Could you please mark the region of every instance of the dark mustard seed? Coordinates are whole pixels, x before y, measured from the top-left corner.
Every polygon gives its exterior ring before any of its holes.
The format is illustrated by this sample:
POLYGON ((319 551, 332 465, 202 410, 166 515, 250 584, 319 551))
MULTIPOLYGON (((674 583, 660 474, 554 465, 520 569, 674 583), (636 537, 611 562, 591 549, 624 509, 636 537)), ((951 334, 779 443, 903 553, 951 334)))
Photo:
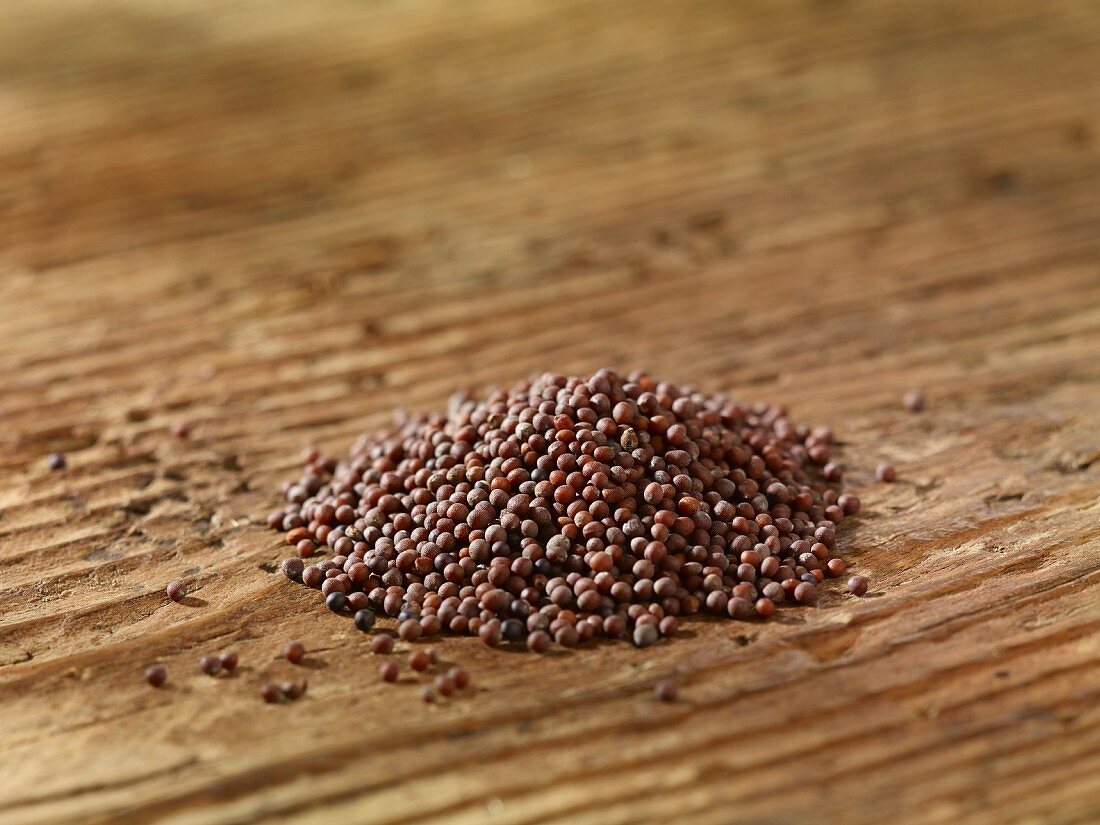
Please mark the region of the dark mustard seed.
POLYGON ((65 468, 67 463, 65 456, 63 454, 55 452, 50 454, 47 460, 47 464, 50 470, 58 471, 65 468))
POLYGON ((374 627, 375 621, 375 615, 373 611, 367 608, 364 608, 357 611, 354 616, 354 622, 357 629, 363 632, 368 632, 374 627))
POLYGON ((347 604, 347 597, 343 592, 335 591, 328 594, 326 598, 326 604, 329 610, 333 612, 343 612, 347 604))
POLYGON ((183 599, 186 595, 186 589, 184 585, 178 582, 172 581, 166 587, 166 594, 170 600, 177 602, 183 599))
POLYGON ((222 664, 219 657, 211 654, 201 656, 199 664, 200 670, 205 674, 209 676, 215 676, 222 671, 222 664))
POLYGON ((166 668, 160 665, 153 665, 146 668, 144 675, 145 679, 149 685, 158 688, 162 686, 166 683, 168 675, 166 668))
POLYGON ((523 640, 527 633, 525 624, 517 619, 507 619, 501 623, 501 635, 504 640, 511 642, 518 642, 523 640))

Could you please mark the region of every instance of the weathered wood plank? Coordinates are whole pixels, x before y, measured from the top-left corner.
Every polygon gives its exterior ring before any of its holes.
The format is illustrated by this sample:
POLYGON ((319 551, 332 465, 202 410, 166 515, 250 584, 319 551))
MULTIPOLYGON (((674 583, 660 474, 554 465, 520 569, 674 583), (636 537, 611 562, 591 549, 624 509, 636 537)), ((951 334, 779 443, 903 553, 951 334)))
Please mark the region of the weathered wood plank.
POLYGON ((0 542, 0 822, 303 821, 572 823, 877 821, 1084 822, 1100 818, 1100 363, 1100 85, 1100 13, 1092 3, 804 2, 484 3, 120 3, 112 5, 8 3, 0 44, 0 542), (307 443, 338 451, 397 407, 438 408, 454 387, 514 379, 536 369, 589 370, 608 363, 772 402, 838 430, 865 512, 840 533, 852 568, 873 581, 865 600, 828 591, 818 607, 764 625, 693 621, 683 639, 644 652, 613 645, 537 659, 447 639, 440 650, 474 672, 476 695, 426 710, 410 686, 379 686, 364 638, 272 572, 281 546, 258 522, 307 443), (293 707, 266 707, 255 694, 263 678, 290 674, 275 654, 293 636, 315 651, 308 698, 293 707), (242 652, 241 674, 218 682, 197 674, 198 654, 232 644, 242 652), (672 672, 684 680, 678 704, 654 704, 649 687, 672 672), (139 674, 152 659, 169 665, 169 688, 150 691, 139 674), (899 396, 919 384, 930 398, 926 413, 904 413, 899 396), (166 603, 165 582, 192 581, 195 605, 166 603), (897 485, 874 484, 871 469, 884 459, 900 468, 897 485), (51 474, 43 460, 54 449, 68 453, 68 469, 51 474), (193 425, 186 443, 167 434, 175 420, 193 425))

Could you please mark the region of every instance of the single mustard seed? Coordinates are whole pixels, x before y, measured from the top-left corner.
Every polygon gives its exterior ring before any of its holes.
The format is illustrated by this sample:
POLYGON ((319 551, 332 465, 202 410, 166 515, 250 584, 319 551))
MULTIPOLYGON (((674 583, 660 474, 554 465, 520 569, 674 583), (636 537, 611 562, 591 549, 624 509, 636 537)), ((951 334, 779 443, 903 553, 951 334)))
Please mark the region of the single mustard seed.
POLYGON ((279 685, 280 692, 288 699, 292 701, 297 699, 304 695, 308 684, 304 680, 300 682, 292 681, 285 681, 279 685))
POLYGON ((526 635, 526 626, 518 619, 511 618, 504 620, 501 624, 501 636, 505 641, 514 642, 522 641, 526 635))
POLYGON ((903 404, 906 410, 913 412, 918 412, 923 410, 925 406, 925 397, 922 391, 918 389, 914 389, 905 393, 903 400, 903 404))
POLYGON ((491 647, 495 647, 500 643, 502 633, 500 620, 492 619, 481 626, 478 632, 479 637, 484 644, 491 647))
POLYGON ((190 434, 190 426, 187 422, 179 421, 170 425, 169 430, 170 434, 176 438, 182 440, 187 439, 190 434))
POLYGON ((47 464, 50 470, 60 470, 65 468, 67 463, 64 455, 56 452, 50 454, 47 460, 47 464))
POLYGON ((144 675, 148 684, 154 687, 158 688, 162 686, 166 683, 168 674, 166 668, 161 665, 153 665, 146 668, 144 675))
POLYGON ((654 687, 654 695, 657 700, 664 702, 672 702, 676 700, 678 693, 677 685, 671 679, 665 679, 657 682, 654 687))
POLYGON ((630 427, 626 427, 623 431, 620 438, 620 444, 623 449, 630 451, 636 449, 640 444, 636 431, 630 427))
POLYGON ((452 680, 445 675, 438 675, 435 680, 435 689, 442 697, 450 697, 454 692, 456 687, 452 680))
POLYGON ((283 699, 283 694, 279 686, 274 683, 265 683, 260 689, 260 695, 266 703, 277 703, 283 699))
POLYGON ((287 661, 293 664, 298 664, 303 660, 306 650, 302 642, 296 640, 290 642, 284 647, 283 654, 287 661))
POLYGON ((421 690, 421 697, 423 702, 429 704, 436 702, 436 693, 430 686, 424 686, 421 690))
POLYGON ((371 630, 375 623, 375 615, 373 611, 368 608, 363 608, 356 612, 354 618, 354 622, 357 629, 363 632, 367 632, 371 630))
POLYGON ((288 579, 295 580, 301 580, 302 575, 305 565, 301 558, 295 557, 288 557, 283 560, 281 564, 281 569, 283 573, 288 579))
POLYGON ((237 651, 230 649, 219 654, 219 661, 222 668, 229 672, 234 671, 238 665, 239 657, 237 651))
POLYGON ((857 575, 850 578, 847 584, 847 588, 848 592, 857 597, 865 594, 868 589, 868 583, 866 578, 857 575))
POLYGON ((396 681, 398 677, 398 666, 393 662, 386 662, 379 666, 379 673, 383 681, 392 683, 396 681))
POLYGON ((794 597, 797 602, 808 605, 816 602, 817 595, 815 585, 811 583, 803 581, 796 586, 793 592, 794 597))
POLYGON ((398 630, 398 634, 403 641, 410 642, 415 642, 422 636, 422 628, 418 619, 410 618, 401 623, 398 630))
POLYGON ((394 641, 393 637, 387 634, 379 634, 372 638, 370 644, 370 649, 373 654, 388 654, 392 652, 394 648, 394 641))
POLYGON ((417 650, 409 655, 408 660, 409 667, 413 670, 419 672, 425 671, 430 665, 430 658, 425 650, 417 650))
POLYGON ((756 599, 755 608, 757 616, 762 619, 768 619, 775 613, 775 606, 771 599, 764 597, 756 599))
POLYGON ((165 591, 169 599, 173 601, 178 602, 186 596, 186 589, 184 585, 178 582, 174 581, 168 584, 165 591))
POLYGON ((463 668, 458 666, 454 666, 447 671, 447 676, 458 690, 463 690, 469 685, 470 679, 468 672, 463 668))
POLYGON ((343 592, 335 591, 328 594, 326 598, 326 604, 329 610, 339 613, 343 611, 347 604, 347 597, 343 592))
POLYGON ((896 477, 896 470, 891 464, 879 464, 876 470, 876 478, 880 481, 886 483, 891 483, 895 481, 896 477))
POLYGON ((650 623, 635 626, 633 634, 633 641, 636 647, 647 647, 657 642, 659 636, 659 632, 657 626, 650 623))
POLYGON ((201 656, 199 664, 200 670, 208 676, 216 676, 222 669, 222 664, 218 656, 210 654, 201 656))

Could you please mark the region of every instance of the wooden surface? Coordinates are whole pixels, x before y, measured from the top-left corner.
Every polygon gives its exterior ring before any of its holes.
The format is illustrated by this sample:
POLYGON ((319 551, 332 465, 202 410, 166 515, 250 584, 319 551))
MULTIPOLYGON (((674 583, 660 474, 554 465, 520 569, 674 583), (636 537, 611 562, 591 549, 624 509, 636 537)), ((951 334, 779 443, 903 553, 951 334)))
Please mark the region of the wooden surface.
POLYGON ((0 822, 734 823, 873 822, 1097 822, 1100 809, 1100 7, 1091 2, 554 2, 33 2, 5 3, 0 59, 0 822), (799 418, 836 428, 865 512, 840 532, 853 571, 869 576, 872 593, 858 601, 830 588, 817 610, 789 611, 770 624, 692 621, 683 639, 645 651, 612 644, 539 658, 447 639, 443 658, 468 665, 478 689, 439 708, 423 708, 412 685, 381 686, 364 637, 273 571, 283 548, 259 523, 308 443, 342 452, 358 432, 385 421, 393 407, 439 408, 454 386, 604 366, 647 367, 656 376, 788 405, 799 418), (257 685, 296 672, 275 654, 295 636, 311 648, 308 697, 293 706, 263 706, 257 685), (242 652, 239 676, 215 681, 197 673, 198 655, 234 645, 242 652), (649 698, 655 678, 680 676, 681 701, 667 706, 649 698), (169 666, 170 687, 155 692, 140 677, 152 660, 169 666), (913 385, 926 388, 928 411, 908 415, 899 399, 913 385), (192 584, 188 604, 168 603, 162 589, 173 578, 192 584), (885 459, 899 467, 898 484, 874 484, 870 470, 885 459), (51 450, 68 454, 68 470, 45 469, 51 450), (178 419, 193 425, 186 443, 166 433, 178 419))

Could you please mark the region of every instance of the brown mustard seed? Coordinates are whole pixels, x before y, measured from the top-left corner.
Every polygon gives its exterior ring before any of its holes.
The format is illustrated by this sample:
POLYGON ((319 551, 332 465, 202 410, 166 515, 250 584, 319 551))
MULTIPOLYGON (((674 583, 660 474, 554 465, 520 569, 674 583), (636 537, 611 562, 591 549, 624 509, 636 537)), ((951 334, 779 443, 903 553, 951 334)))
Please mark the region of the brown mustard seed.
POLYGON ((306 650, 302 642, 296 640, 288 643, 283 650, 283 657, 292 664, 298 664, 303 660, 306 650))
POLYGON ((288 557, 283 560, 281 564, 281 569, 283 573, 288 579, 295 580, 301 580, 303 571, 305 566, 302 560, 296 557, 288 557))
POLYGON ((656 643, 659 637, 659 633, 657 627, 652 624, 636 625, 633 635, 633 640, 636 647, 646 647, 656 643))
POLYGON ((173 581, 168 584, 165 591, 169 599, 173 601, 178 602, 186 596, 186 589, 184 585, 178 582, 173 581))
POLYGON ((276 703, 281 701, 284 697, 283 693, 278 685, 274 683, 265 683, 260 689, 260 695, 266 703, 276 703))
POLYGON ((47 460, 48 469, 56 471, 66 468, 66 459, 63 454, 54 452, 50 454, 47 460))
POLYGON ((199 667, 202 672, 209 676, 215 676, 222 671, 222 665, 219 656, 208 654, 201 657, 199 663, 199 667))
POLYGON ((868 591, 868 582, 864 577, 856 575, 852 577, 848 580, 847 587, 848 592, 856 596, 862 596, 868 591))
POLYGON ((395 645, 393 637, 385 634, 381 634, 373 637, 370 643, 370 649, 373 654, 388 654, 392 652, 395 645))
POLYGON ((399 671, 397 665, 393 662, 384 662, 379 668, 379 673, 383 681, 388 682, 394 682, 397 680, 399 671))
POLYGON ((188 438, 190 434, 190 425, 186 422, 179 421, 171 424, 169 428, 169 431, 171 435, 178 439, 183 440, 188 438))
POLYGON ((891 464, 879 464, 876 470, 876 478, 880 481, 886 483, 893 483, 896 479, 896 470, 891 464))
POLYGON ((903 400, 903 404, 906 410, 910 412, 918 412, 923 410, 925 406, 925 397, 922 391, 918 389, 914 389, 905 393, 903 400))
POLYGON ((421 690, 421 697, 423 702, 430 704, 435 702, 437 697, 435 692, 430 686, 424 686, 421 690))
POLYGON ((463 667, 455 666, 448 670, 446 676, 453 684, 457 689, 462 690, 466 688, 470 682, 470 678, 468 673, 463 667))
POLYGON ((620 438, 620 444, 623 449, 631 451, 637 448, 640 442, 634 428, 628 427, 624 429, 620 438))
POLYGON ((218 657, 221 667, 228 672, 233 672, 237 667, 239 659, 238 652, 231 649, 221 653, 218 657))
POLYGON ((489 621, 484 623, 479 629, 478 634, 483 643, 491 647, 497 646, 500 642, 502 637, 501 624, 499 620, 495 619, 489 621))
POLYGON ((144 675, 145 679, 149 685, 158 688, 163 686, 167 682, 168 673, 165 667, 161 665, 153 665, 146 668, 144 675))
POLYGON ((454 693, 456 687, 452 680, 445 675, 438 675, 435 680, 435 689, 440 696, 449 697, 454 693))
POLYGON ((401 623, 398 630, 398 634, 403 641, 410 642, 414 642, 420 638, 422 634, 422 629, 419 620, 410 618, 401 623))
POLYGON ((678 695, 677 685, 672 680, 666 679, 656 683, 654 687, 654 697, 660 701, 665 702, 672 702, 676 700, 678 695))
POLYGON ((428 669, 431 663, 427 651, 423 650, 417 650, 410 654, 408 660, 408 664, 411 669, 418 672, 422 672, 428 669))
POLYGON ((298 699, 306 692, 307 686, 307 682, 303 680, 302 682, 290 681, 285 681, 279 685, 279 690, 287 699, 292 701, 298 699))

